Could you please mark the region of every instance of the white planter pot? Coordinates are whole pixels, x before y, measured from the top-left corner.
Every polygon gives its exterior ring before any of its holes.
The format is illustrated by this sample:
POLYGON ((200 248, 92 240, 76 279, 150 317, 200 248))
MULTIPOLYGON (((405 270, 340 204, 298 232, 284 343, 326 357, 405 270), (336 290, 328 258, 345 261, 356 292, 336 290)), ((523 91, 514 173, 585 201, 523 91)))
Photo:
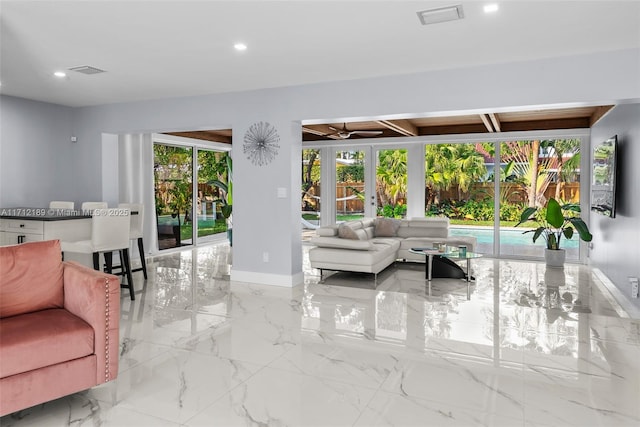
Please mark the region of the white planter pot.
POLYGON ((564 249, 552 250, 545 248, 545 259, 547 267, 556 267, 561 268, 564 266, 566 254, 564 249))

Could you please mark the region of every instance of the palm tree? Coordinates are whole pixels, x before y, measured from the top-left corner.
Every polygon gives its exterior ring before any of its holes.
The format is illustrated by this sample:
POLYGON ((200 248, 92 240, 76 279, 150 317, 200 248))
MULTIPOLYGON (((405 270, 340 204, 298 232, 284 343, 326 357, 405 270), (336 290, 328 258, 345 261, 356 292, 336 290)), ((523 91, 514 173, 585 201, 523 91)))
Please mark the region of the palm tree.
POLYGON ((379 150, 378 155, 378 165, 376 173, 377 179, 377 183, 378 199, 383 206, 388 204, 397 205, 399 200, 406 198, 407 188, 407 150, 379 150))
POLYGON ((458 185, 458 198, 462 199, 462 193, 467 192, 472 184, 481 180, 487 172, 484 163, 484 158, 473 144, 435 144, 426 146, 425 153, 425 183, 427 190, 427 210, 438 200, 440 191, 449 189, 454 185, 458 185))
POLYGON ((532 141, 511 141, 501 143, 501 161, 514 161, 514 172, 520 178, 527 189, 528 199, 528 207, 534 207, 544 204, 544 193, 549 185, 553 177, 551 170, 557 166, 555 157, 546 157, 540 158, 540 147, 548 145, 546 140, 543 145, 539 139, 532 141))
POLYGON ((484 159, 476 149, 473 144, 456 144, 454 153, 456 165, 458 170, 453 179, 453 183, 458 185, 458 199, 462 199, 462 193, 468 192, 471 185, 477 182, 486 175, 486 167, 484 163, 484 159))
POLYGON ((553 148, 557 163, 557 180, 555 192, 555 200, 561 200, 561 190, 568 175, 574 172, 579 168, 580 162, 580 139, 563 139, 559 140, 552 140, 549 145, 553 148), (572 155, 567 159, 565 159, 566 155, 572 155))

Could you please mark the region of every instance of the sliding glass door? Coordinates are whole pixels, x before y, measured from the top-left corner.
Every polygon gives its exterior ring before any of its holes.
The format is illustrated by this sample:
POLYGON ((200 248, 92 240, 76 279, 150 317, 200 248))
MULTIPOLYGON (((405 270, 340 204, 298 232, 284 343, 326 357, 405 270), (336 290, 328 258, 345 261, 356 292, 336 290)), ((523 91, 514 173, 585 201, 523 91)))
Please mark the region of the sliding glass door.
POLYGON ((206 241, 216 234, 227 232, 227 222, 222 212, 222 207, 228 200, 230 176, 228 157, 230 153, 197 148, 197 171, 198 189, 196 201, 197 235, 199 240, 206 241))
POLYGON ((189 147, 176 146, 154 143, 154 181, 158 244, 160 250, 193 244, 193 217, 192 206, 193 184, 193 148, 189 147))
MULTIPOLYGON (((447 216, 450 221, 450 235, 475 235, 478 244, 475 251, 488 255, 538 259, 543 257, 544 244, 542 238, 534 245, 531 233, 522 234, 531 227, 527 224, 517 226, 522 212, 527 206, 542 206, 552 197, 562 203, 580 203, 580 138, 555 139, 479 140, 457 136, 453 142, 424 143, 424 170, 413 153, 420 153, 421 148, 409 145, 401 148, 381 148, 374 145, 353 146, 351 150, 335 149, 335 172, 325 173, 324 185, 335 189, 336 222, 372 216, 405 217, 408 207, 412 216, 447 216), (424 187, 424 197, 418 192, 424 187)), ((303 210, 319 211, 319 193, 320 171, 318 150, 306 149, 303 158, 303 210), (308 166, 313 156, 314 167, 308 166)), ((580 261, 580 242, 576 235, 572 240, 562 240, 569 261, 580 261)))
MULTIPOLYGON (((567 203, 580 203, 580 139, 537 139, 501 142, 500 149, 501 178, 500 183, 500 200, 501 212, 505 212, 499 225, 500 235, 500 253, 520 257, 544 257, 544 238, 540 237, 534 245, 531 233, 523 235, 523 231, 537 227, 534 223, 516 227, 512 226, 519 220, 519 214, 526 206, 537 207, 544 206, 550 198, 555 198, 561 205, 567 203)), ((562 244, 568 261, 579 261, 579 240, 576 235, 572 240, 563 239, 562 244)))
POLYGON ((192 245, 198 239, 205 241, 210 240, 215 234, 227 232, 227 222, 222 213, 224 205, 229 203, 231 191, 231 177, 229 153, 196 147, 172 145, 165 143, 154 142, 154 183, 158 244, 160 250, 192 245), (194 179, 198 181, 194 187, 194 179))
POLYGON ((440 144, 426 144, 425 149, 425 216, 445 216, 450 219, 450 235, 471 235, 476 237, 478 245, 475 251, 487 254, 494 254, 494 222, 495 218, 494 197, 494 179, 492 153, 492 144, 474 143, 444 143, 440 144))

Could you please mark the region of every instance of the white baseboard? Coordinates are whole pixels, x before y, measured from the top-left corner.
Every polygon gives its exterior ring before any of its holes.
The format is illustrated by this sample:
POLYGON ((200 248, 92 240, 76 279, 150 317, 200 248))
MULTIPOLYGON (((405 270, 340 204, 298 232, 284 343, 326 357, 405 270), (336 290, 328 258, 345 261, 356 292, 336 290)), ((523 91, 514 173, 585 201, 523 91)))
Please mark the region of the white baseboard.
POLYGON ((640 310, 630 303, 624 296, 621 291, 600 269, 591 267, 594 274, 602 283, 606 289, 603 294, 609 301, 619 315, 626 318, 640 319, 640 310))
POLYGON ((304 283, 304 276, 302 272, 292 275, 284 275, 243 271, 231 269, 231 281, 238 282, 243 282, 254 283, 264 285, 287 287, 294 287, 304 283))

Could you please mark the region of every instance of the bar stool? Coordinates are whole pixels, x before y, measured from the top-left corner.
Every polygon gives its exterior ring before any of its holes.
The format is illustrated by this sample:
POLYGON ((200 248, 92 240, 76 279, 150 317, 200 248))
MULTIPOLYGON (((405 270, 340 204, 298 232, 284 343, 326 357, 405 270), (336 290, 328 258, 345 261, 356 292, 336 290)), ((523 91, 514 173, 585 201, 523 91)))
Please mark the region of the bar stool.
POLYGON ((80 208, 84 211, 91 211, 97 209, 107 209, 109 205, 105 202, 83 202, 80 208))
POLYGON ((99 255, 102 252, 104 255, 108 273, 112 273, 112 251, 119 251, 123 266, 123 271, 127 277, 128 285, 123 287, 128 287, 131 300, 135 300, 132 276, 130 267, 129 248, 130 241, 129 237, 130 219, 131 215, 129 209, 94 209, 92 215, 92 220, 91 239, 78 241, 61 241, 61 248, 64 256, 65 252, 88 254, 93 254, 93 265, 95 270, 100 270, 99 255))
POLYGON ((74 202, 70 201, 51 201, 49 204, 49 208, 52 209, 64 209, 73 210, 75 205, 74 202))
POLYGON ((143 239, 143 230, 144 208, 144 204, 134 203, 121 203, 117 206, 120 208, 128 209, 132 212, 130 226, 130 234, 129 236, 131 240, 136 240, 138 248, 142 266, 141 268, 133 269, 132 272, 142 271, 145 280, 147 280, 147 272, 144 248, 143 239))

